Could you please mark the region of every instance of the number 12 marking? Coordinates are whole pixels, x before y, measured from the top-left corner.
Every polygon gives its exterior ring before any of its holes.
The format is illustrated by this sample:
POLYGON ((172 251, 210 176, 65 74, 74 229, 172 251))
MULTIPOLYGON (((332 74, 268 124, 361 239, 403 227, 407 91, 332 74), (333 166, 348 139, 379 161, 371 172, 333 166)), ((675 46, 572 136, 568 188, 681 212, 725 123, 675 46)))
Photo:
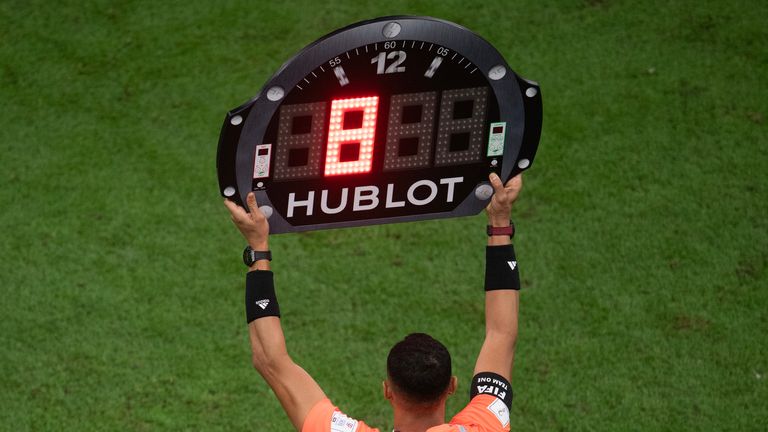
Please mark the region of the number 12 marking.
POLYGON ((401 72, 405 72, 405 66, 399 66, 406 60, 406 52, 402 51, 392 51, 387 54, 384 51, 371 59, 371 64, 377 64, 377 74, 385 74, 401 72), (397 58, 395 62, 386 67, 386 59, 391 60, 397 58))

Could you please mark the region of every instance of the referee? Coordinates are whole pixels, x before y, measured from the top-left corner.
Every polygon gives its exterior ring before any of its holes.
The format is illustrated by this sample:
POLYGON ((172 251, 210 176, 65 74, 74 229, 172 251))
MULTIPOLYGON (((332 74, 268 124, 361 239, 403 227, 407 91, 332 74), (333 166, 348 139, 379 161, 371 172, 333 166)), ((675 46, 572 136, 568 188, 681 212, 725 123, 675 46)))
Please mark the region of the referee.
MULTIPOLYGON (((522 179, 519 174, 504 185, 496 173, 488 176, 495 192, 486 210, 488 219, 485 279, 485 305, 486 333, 474 370, 469 403, 446 424, 445 419, 446 399, 456 391, 457 379, 452 375, 450 354, 442 343, 423 333, 409 334, 390 350, 387 360, 387 377, 383 383, 383 394, 393 408, 395 432, 476 432, 509 431, 509 411, 512 400, 511 378, 518 327, 519 277, 517 262, 511 242, 515 230, 510 221, 511 209, 522 187, 522 179)), ((363 422, 348 416, 335 407, 312 377, 291 359, 286 347, 270 264, 271 257, 268 244, 269 228, 267 220, 258 207, 253 192, 246 198, 250 213, 228 200, 224 200, 233 221, 248 243, 245 256, 249 269, 246 278, 246 313, 254 366, 273 390, 297 431, 308 432, 379 432, 363 422)))

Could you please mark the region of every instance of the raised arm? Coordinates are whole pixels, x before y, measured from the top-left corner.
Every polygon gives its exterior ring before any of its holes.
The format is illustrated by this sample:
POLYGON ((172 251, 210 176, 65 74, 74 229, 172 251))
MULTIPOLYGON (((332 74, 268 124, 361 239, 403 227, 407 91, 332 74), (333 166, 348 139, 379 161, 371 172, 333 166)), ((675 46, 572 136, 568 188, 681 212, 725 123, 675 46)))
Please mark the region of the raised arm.
MULTIPOLYGON (((488 237, 486 256, 486 285, 485 308, 486 329, 485 338, 475 366, 475 373, 488 372, 500 375, 507 380, 511 379, 515 348, 518 329, 519 279, 516 260, 511 245, 511 235, 493 235, 488 237)), ((510 223, 511 209, 522 187, 522 178, 520 174, 509 180, 505 186, 496 174, 491 174, 489 178, 494 189, 494 194, 486 210, 490 227, 508 227, 510 223)))
MULTIPOLYGON (((325 398, 325 394, 312 377, 292 360, 288 353, 274 293, 270 263, 267 259, 259 259, 251 266, 247 278, 246 302, 260 301, 260 297, 269 298, 274 304, 261 308, 258 304, 246 305, 246 310, 250 307, 253 312, 248 312, 248 325, 253 365, 275 393, 295 428, 300 431, 307 415, 314 405, 325 398)), ((254 194, 250 193, 247 198, 250 214, 230 200, 225 200, 225 204, 231 214, 233 221, 254 251, 269 251, 268 240, 269 228, 267 220, 257 205, 254 194)))

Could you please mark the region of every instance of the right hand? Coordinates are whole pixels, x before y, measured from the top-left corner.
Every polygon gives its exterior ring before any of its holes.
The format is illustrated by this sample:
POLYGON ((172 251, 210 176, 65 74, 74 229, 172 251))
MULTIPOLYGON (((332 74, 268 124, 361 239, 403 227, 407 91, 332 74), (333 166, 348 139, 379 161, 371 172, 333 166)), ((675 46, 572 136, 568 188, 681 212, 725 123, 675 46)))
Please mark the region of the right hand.
POLYGON ((501 180, 497 174, 491 173, 489 177, 490 182, 494 190, 494 193, 490 202, 486 208, 486 211, 490 225, 496 227, 501 227, 508 226, 510 220, 512 205, 516 200, 522 188, 522 174, 519 174, 509 180, 506 185, 503 185, 501 180))
POLYGON ((254 192, 250 192, 247 196, 247 204, 250 210, 249 213, 229 199, 225 199, 224 203, 230 212, 232 220, 236 226, 253 250, 262 251, 269 250, 268 245, 269 227, 267 219, 257 205, 254 192))

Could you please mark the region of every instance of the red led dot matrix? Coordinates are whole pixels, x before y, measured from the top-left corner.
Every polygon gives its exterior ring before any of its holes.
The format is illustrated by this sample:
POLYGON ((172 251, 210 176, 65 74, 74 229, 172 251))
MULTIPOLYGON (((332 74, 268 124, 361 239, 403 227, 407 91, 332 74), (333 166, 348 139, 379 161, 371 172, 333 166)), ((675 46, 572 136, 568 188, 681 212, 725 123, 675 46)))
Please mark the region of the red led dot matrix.
POLYGON ((344 175, 370 172, 372 167, 374 140, 379 96, 344 99, 337 99, 332 101, 329 125, 328 142, 325 165, 325 176, 344 175), (340 162, 340 148, 343 143, 359 142, 359 156, 357 160, 340 162), (354 129, 343 129, 343 123, 344 113, 352 111, 359 111, 363 111, 362 127, 354 129))

